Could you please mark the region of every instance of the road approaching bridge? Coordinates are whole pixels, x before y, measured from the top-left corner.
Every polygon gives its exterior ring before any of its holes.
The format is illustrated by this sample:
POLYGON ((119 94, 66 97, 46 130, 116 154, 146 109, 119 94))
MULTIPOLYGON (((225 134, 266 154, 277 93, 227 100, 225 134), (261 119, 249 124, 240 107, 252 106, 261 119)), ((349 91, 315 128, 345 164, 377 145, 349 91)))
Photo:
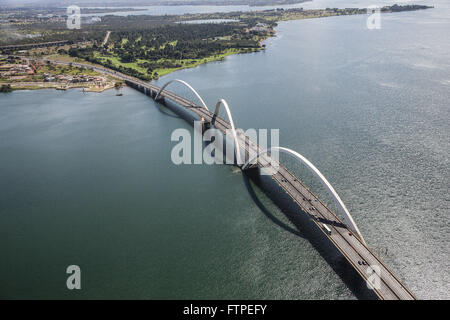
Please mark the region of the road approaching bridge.
MULTIPOLYGON (((380 260, 368 247, 362 238, 356 234, 331 210, 291 172, 286 167, 270 158, 259 146, 243 133, 238 131, 237 136, 238 145, 243 148, 246 154, 261 154, 254 165, 260 168, 275 170, 272 178, 292 199, 336 247, 350 264, 366 282, 374 284, 372 289, 380 299, 393 300, 412 300, 417 299, 410 291, 380 260), (275 162, 278 168, 271 168, 275 162)), ((232 124, 206 108, 172 92, 129 76, 101 67, 78 63, 73 63, 73 65, 87 68, 112 75, 125 81, 128 86, 132 87, 153 98, 167 99, 194 113, 206 123, 213 123, 215 127, 226 135, 231 135, 232 124)), ((68 63, 52 61, 63 65, 68 63)))
POLYGON ((64 40, 62 41, 47 42, 41 43, 21 44, 16 45, 12 45, 0 46, 0 51, 9 51, 22 50, 26 50, 36 48, 48 47, 53 46, 59 46, 64 45, 69 43, 69 41, 68 40, 64 40))
POLYGON ((105 46, 107 43, 109 39, 111 32, 112 31, 107 31, 107 32, 104 39, 102 43, 102 46, 105 46))

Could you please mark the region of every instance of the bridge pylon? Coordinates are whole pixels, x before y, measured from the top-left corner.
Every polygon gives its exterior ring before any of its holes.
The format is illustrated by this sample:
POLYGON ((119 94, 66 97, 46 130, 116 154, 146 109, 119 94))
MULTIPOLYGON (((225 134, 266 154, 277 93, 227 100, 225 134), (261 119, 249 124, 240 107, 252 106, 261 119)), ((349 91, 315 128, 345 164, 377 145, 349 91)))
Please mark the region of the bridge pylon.
POLYGON ((204 117, 201 117, 200 121, 201 121, 202 134, 204 134, 207 130, 211 128, 212 125, 211 122, 205 121, 204 117))
POLYGON ((165 102, 165 98, 163 96, 159 95, 158 97, 157 93, 154 98, 153 97, 154 101, 159 102, 164 104, 165 102))

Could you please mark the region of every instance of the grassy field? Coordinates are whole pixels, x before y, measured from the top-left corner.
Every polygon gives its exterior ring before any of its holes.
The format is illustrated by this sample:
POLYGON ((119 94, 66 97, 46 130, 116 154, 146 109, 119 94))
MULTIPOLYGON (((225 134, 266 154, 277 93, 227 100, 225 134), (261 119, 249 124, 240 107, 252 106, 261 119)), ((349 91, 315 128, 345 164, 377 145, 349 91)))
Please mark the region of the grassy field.
MULTIPOLYGON (((248 52, 252 52, 257 50, 239 49, 228 49, 221 53, 210 56, 203 59, 183 59, 179 60, 171 59, 161 59, 156 61, 162 65, 165 61, 174 64, 182 65, 180 67, 168 68, 156 68, 152 76, 157 77, 163 76, 175 71, 187 68, 193 68, 201 64, 221 60, 230 55, 248 52)), ((127 63, 122 62, 118 57, 111 55, 102 55, 98 52, 94 53, 95 58, 105 62, 109 59, 114 66, 118 67, 120 66, 130 68, 138 71, 144 74, 147 74, 147 69, 140 66, 139 67, 139 63, 143 63, 148 61, 139 59, 135 62, 127 63)))
MULTIPOLYGON (((2 93, 5 86, 9 86, 9 90, 27 90, 50 89, 65 90, 75 88, 81 88, 87 92, 101 92, 116 87, 122 86, 123 82, 109 75, 104 76, 105 80, 101 80, 81 82, 76 82, 59 79, 46 82, 45 75, 58 76, 62 75, 67 76, 101 76, 100 73, 86 68, 68 65, 59 65, 51 63, 31 62, 36 71, 34 74, 27 74, 23 72, 18 74, 0 76, 0 84, 2 88, 2 93)), ((56 60, 68 62, 76 62, 72 58, 61 56, 53 56, 52 58, 56 60)), ((10 61, 3 59, 0 64, 5 64, 5 62, 12 62, 15 64, 24 64, 24 60, 18 60, 10 61)))
POLYGON ((116 86, 114 81, 109 81, 103 86, 98 87, 88 83, 82 84, 67 84, 69 85, 59 83, 37 82, 4 82, 0 81, 0 85, 6 84, 10 84, 12 90, 29 90, 52 89, 62 90, 75 89, 82 89, 86 92, 96 92, 100 93, 106 90, 112 89, 116 86))
POLYGON ((155 70, 159 76, 163 76, 175 71, 182 69, 189 68, 193 68, 201 64, 209 62, 222 60, 226 57, 230 55, 243 53, 247 51, 236 49, 229 49, 223 52, 223 53, 208 57, 204 59, 196 59, 198 60, 191 59, 175 60, 171 60, 171 62, 182 64, 182 66, 177 68, 160 68, 155 70))
POLYGON ((137 70, 138 71, 145 74, 148 73, 146 69, 139 66, 138 63, 141 63, 146 61, 138 59, 136 62, 127 63, 121 62, 119 58, 115 56, 111 55, 105 56, 107 55, 102 55, 98 52, 95 52, 94 55, 95 58, 100 60, 103 62, 107 62, 105 61, 110 60, 114 66, 121 66, 137 70))
POLYGON ((51 64, 38 64, 34 66, 36 66, 36 74, 24 74, 19 76, 22 78, 11 78, 8 76, 0 76, 0 83, 4 83, 6 82, 10 83, 27 82, 36 82, 43 81, 45 74, 54 75, 68 75, 75 76, 79 75, 94 76, 101 76, 98 72, 91 70, 83 68, 72 66, 66 66, 51 64))
POLYGON ((57 61, 70 63, 70 62, 74 63, 75 62, 79 62, 81 63, 99 67, 102 65, 95 64, 82 59, 76 57, 72 57, 66 54, 61 54, 55 53, 57 54, 54 54, 43 56, 43 58, 47 58, 48 59, 57 61))
POLYGON ((82 68, 66 66, 54 65, 52 64, 46 65, 45 64, 41 66, 37 72, 37 75, 43 75, 44 73, 60 75, 79 75, 96 76, 101 75, 97 72, 92 70, 82 68))

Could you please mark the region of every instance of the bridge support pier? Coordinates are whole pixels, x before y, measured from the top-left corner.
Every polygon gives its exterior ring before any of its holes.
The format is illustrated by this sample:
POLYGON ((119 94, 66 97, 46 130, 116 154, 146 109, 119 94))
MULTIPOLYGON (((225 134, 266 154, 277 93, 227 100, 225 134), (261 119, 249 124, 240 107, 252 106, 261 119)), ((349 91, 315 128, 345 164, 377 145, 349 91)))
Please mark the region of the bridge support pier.
POLYGON ((160 96, 159 97, 155 97, 154 100, 157 102, 163 103, 164 105, 165 101, 165 98, 160 96))
POLYGON ((202 117, 201 119, 202 133, 203 134, 209 129, 210 129, 212 125, 211 126, 211 122, 204 121, 206 120, 202 117))
POLYGON ((253 165, 246 168, 243 166, 240 167, 244 176, 249 179, 250 179, 256 183, 257 183, 261 182, 261 178, 260 169, 257 165, 253 165))
POLYGON ((250 165, 244 168, 244 166, 242 166, 242 170, 247 173, 250 174, 252 174, 256 172, 257 173, 259 169, 259 166, 255 164, 251 165, 250 165))

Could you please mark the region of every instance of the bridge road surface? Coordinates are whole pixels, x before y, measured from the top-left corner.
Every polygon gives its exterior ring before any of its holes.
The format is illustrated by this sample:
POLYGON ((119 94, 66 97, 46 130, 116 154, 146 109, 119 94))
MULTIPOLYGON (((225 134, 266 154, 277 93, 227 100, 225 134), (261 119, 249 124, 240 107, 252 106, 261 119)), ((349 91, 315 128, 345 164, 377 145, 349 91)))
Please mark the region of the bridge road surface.
MULTIPOLYGON (((369 281, 371 266, 378 266, 380 270, 379 286, 373 289, 379 298, 383 300, 412 300, 417 299, 406 287, 376 256, 358 237, 354 235, 336 215, 292 173, 281 164, 277 163, 278 169, 272 167, 276 172, 272 177, 290 196, 312 220, 336 247, 365 281, 369 281), (322 223, 326 224, 331 230, 331 235, 323 230, 322 223)), ((149 94, 154 98, 161 88, 137 79, 108 69, 80 63, 73 63, 73 65, 87 68, 112 75, 125 80, 127 84, 140 91, 149 94)), ((170 91, 164 90, 161 94, 161 98, 166 98, 195 113, 201 118, 210 123, 214 117, 214 113, 170 91)), ((238 143, 248 154, 255 155, 262 151, 260 147, 241 132, 238 131, 238 143)), ((226 135, 231 135, 231 124, 217 115, 214 126, 226 135)), ((263 169, 273 165, 270 156, 264 155, 258 157, 256 165, 263 169)), ((54 62, 62 64, 70 63, 54 62)))

